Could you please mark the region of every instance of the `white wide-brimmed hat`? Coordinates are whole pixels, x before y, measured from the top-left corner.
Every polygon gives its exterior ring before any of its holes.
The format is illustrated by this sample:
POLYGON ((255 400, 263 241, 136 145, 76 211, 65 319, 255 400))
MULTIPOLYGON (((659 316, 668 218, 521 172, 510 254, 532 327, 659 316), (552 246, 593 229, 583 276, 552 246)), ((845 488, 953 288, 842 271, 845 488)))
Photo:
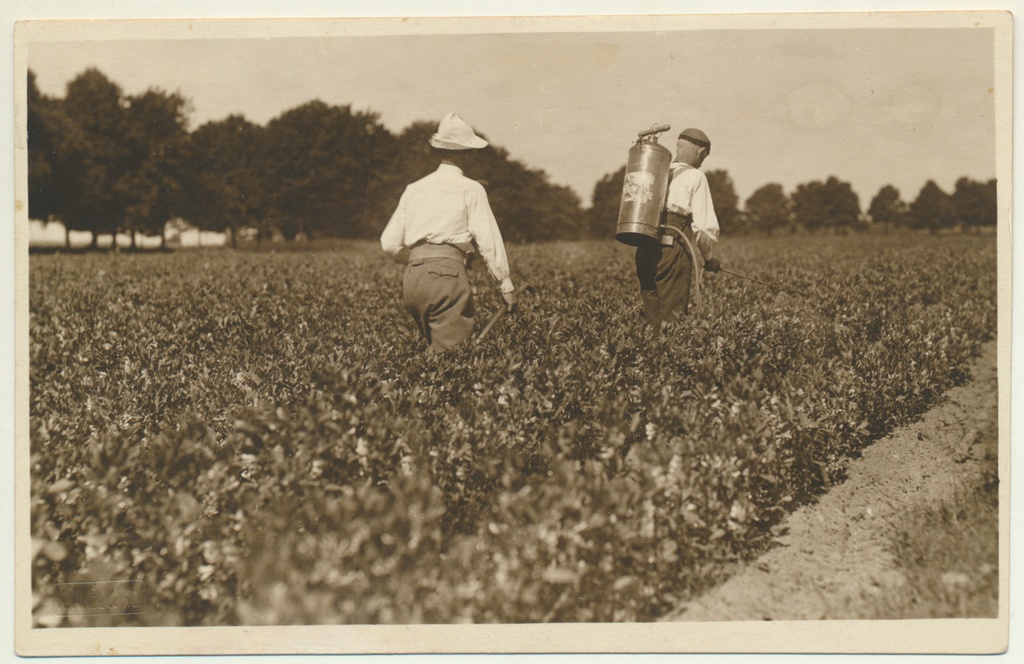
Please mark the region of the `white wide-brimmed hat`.
POLYGON ((488 141, 476 135, 473 129, 455 112, 450 112, 439 123, 438 130, 429 140, 430 145, 436 148, 451 150, 479 149, 488 146, 488 141))

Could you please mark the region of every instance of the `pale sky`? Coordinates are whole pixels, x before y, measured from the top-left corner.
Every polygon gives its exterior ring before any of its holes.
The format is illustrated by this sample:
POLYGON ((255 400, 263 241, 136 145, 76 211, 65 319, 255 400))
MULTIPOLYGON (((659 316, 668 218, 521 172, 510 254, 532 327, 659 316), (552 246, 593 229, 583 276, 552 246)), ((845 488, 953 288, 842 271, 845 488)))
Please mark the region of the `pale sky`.
POLYGON ((435 120, 452 110, 528 166, 545 170, 553 182, 571 186, 587 205, 596 180, 623 165, 637 131, 657 123, 671 124, 661 143, 672 150, 679 131, 688 126, 705 130, 714 146, 703 170, 724 169, 732 175, 741 203, 760 186, 777 181, 790 193, 797 184, 834 175, 852 184, 864 210, 882 185, 894 184, 909 203, 930 178, 950 193, 960 175, 983 181, 995 177, 994 34, 991 28, 858 28, 414 35, 60 42, 32 42, 27 59, 44 94, 63 97, 67 82, 87 67, 97 67, 131 95, 152 86, 180 92, 192 102, 191 127, 238 112, 259 125, 311 99, 378 112, 383 123, 396 134, 415 120, 435 120))

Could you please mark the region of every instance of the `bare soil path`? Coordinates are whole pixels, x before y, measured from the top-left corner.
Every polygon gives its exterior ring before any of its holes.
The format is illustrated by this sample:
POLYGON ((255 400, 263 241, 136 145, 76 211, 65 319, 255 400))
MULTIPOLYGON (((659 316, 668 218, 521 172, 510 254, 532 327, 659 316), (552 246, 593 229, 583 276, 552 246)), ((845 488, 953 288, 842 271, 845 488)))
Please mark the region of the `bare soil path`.
POLYGON ((971 382, 948 391, 941 403, 916 421, 865 449, 862 458, 851 462, 846 481, 834 487, 815 504, 801 508, 789 516, 775 547, 740 569, 729 580, 663 618, 669 621, 852 619, 869 616, 887 591, 905 582, 887 546, 893 535, 894 521, 911 511, 949 499, 983 469, 986 455, 995 455, 998 440, 996 344, 990 341, 972 367, 971 382))

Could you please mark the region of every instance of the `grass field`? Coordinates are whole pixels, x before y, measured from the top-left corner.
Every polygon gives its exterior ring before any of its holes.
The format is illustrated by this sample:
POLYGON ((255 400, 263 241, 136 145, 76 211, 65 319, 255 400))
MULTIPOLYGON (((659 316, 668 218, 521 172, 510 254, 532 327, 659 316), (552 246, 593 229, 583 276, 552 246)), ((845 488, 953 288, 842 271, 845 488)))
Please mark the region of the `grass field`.
MULTIPOLYGON (((657 341, 644 333, 630 251, 609 241, 510 247, 513 277, 540 291, 481 343, 429 358, 400 305, 400 267, 386 260, 374 245, 348 244, 274 252, 183 251, 167 254, 34 255, 30 261, 31 437, 34 620, 40 625, 620 621, 652 620, 716 581, 729 564, 762 550, 782 516, 842 479, 845 465, 864 446, 927 409, 945 388, 965 380, 968 361, 996 331, 995 237, 901 235, 727 239, 719 252, 727 268, 787 287, 792 299, 724 274, 706 277, 704 306, 657 341), (66 615, 61 583, 135 579, 146 611, 126 616, 66 615)), ((499 306, 497 291, 479 266, 473 273, 481 324, 499 306)))

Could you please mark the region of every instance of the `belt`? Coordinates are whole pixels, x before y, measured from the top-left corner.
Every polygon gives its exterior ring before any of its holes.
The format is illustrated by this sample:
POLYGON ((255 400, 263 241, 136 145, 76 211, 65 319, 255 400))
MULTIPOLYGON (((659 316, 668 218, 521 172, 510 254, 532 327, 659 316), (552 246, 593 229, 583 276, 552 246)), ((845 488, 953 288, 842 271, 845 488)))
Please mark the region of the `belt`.
POLYGON ((690 229, 692 226, 693 220, 692 215, 681 215, 665 210, 661 219, 661 223, 666 226, 672 227, 681 232, 690 229), (680 220, 681 222, 677 227, 668 221, 673 218, 680 220))
POLYGON ((466 263, 466 255, 463 251, 452 245, 448 244, 441 244, 421 243, 411 248, 409 258, 409 263, 430 258, 448 258, 457 260, 464 264, 466 263))

